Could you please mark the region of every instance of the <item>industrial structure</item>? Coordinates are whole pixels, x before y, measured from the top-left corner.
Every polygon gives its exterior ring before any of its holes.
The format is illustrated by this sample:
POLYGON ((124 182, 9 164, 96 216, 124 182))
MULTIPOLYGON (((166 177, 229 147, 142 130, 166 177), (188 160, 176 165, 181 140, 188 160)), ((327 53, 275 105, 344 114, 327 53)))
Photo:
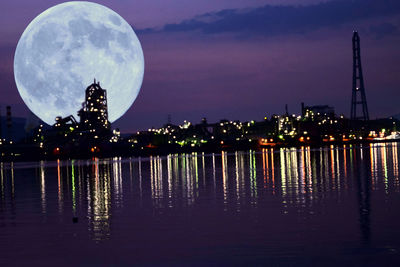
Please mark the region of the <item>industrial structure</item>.
POLYGON ((364 83, 362 68, 361 60, 360 45, 360 38, 356 30, 353 35, 352 41, 353 47, 353 77, 352 92, 351 109, 351 113, 350 118, 352 121, 356 120, 369 121, 369 116, 366 97, 364 83), (357 110, 357 106, 361 106, 362 113, 358 117, 357 110))
POLYGON ((44 142, 40 142, 40 147, 45 147, 51 153, 55 155, 68 154, 96 153, 102 151, 106 151, 110 149, 110 143, 115 142, 119 137, 119 131, 114 130, 114 134, 111 130, 111 125, 108 119, 108 111, 106 90, 100 87, 100 82, 95 81, 85 89, 85 99, 82 104, 82 108, 77 113, 80 118, 79 122, 71 115, 64 117, 57 117, 55 123, 51 129, 47 131, 43 139, 44 142))
POLYGON ((82 105, 82 109, 77 113, 80 118, 80 124, 81 130, 98 131, 110 131, 110 124, 108 120, 108 114, 107 99, 106 90, 100 87, 100 82, 96 83, 96 79, 94 79, 94 83, 87 87, 85 94, 85 101, 82 105))
POLYGON ((64 133, 71 131, 79 132, 79 136, 92 136, 96 138, 110 132, 111 125, 108 119, 107 95, 105 89, 101 88, 100 83, 95 81, 85 89, 85 100, 82 104, 82 108, 77 113, 80 118, 79 124, 76 120, 73 115, 62 118, 63 117, 56 117, 56 122, 53 127, 64 133))
POLYGON ((301 113, 302 117, 309 118, 313 118, 319 116, 325 116, 332 117, 332 119, 335 115, 335 108, 327 105, 319 105, 309 106, 305 106, 304 103, 301 103, 301 113))
POLYGON ((348 119, 342 114, 336 114, 334 107, 327 105, 306 105, 301 102, 301 115, 290 114, 286 105, 284 114, 267 116, 261 121, 244 121, 223 119, 215 123, 210 123, 204 118, 197 125, 185 120, 182 125, 174 125, 169 114, 167 124, 160 128, 152 128, 129 135, 121 135, 118 129, 111 131, 111 124, 108 120, 108 107, 106 90, 102 88, 96 80, 86 88, 84 101, 81 108, 78 112, 79 122, 72 115, 65 117, 57 117, 55 123, 51 128, 41 124, 32 130, 30 136, 21 141, 12 140, 11 135, 20 131, 13 130, 18 121, 11 116, 11 107, 6 108, 6 117, 2 118, 0 125, 0 159, 13 160, 17 158, 23 160, 41 158, 86 158, 96 156, 100 157, 165 154, 191 151, 212 152, 223 150, 235 151, 270 147, 311 146, 320 147, 326 145, 343 145, 376 142, 400 142, 399 120, 393 117, 382 119, 369 120, 361 61, 360 40, 358 33, 354 31, 353 40, 353 81, 351 107, 351 115, 348 119))

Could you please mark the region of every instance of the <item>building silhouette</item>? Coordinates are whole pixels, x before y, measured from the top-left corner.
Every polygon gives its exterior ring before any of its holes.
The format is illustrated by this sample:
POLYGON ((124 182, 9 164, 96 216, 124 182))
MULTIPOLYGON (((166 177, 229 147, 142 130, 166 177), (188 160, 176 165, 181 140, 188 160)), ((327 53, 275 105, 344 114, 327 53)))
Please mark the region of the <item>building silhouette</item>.
POLYGON ((85 100, 82 105, 82 109, 77 113, 80 118, 80 131, 100 132, 109 131, 111 126, 110 122, 108 120, 107 94, 105 89, 101 88, 100 82, 96 82, 95 78, 93 84, 87 87, 85 94, 85 100))
POLYGON ((369 116, 366 97, 364 83, 362 68, 361 60, 360 45, 360 38, 356 30, 353 35, 352 41, 353 45, 353 79, 352 90, 351 113, 351 117, 350 115, 351 120, 361 120, 365 121, 369 120, 369 116), (361 105, 362 112, 360 116, 357 115, 357 107, 361 105))
POLYGON ((324 117, 331 118, 335 117, 335 108, 327 105, 319 105, 309 106, 305 106, 304 103, 301 103, 301 116, 307 119, 313 119, 317 117, 324 117))

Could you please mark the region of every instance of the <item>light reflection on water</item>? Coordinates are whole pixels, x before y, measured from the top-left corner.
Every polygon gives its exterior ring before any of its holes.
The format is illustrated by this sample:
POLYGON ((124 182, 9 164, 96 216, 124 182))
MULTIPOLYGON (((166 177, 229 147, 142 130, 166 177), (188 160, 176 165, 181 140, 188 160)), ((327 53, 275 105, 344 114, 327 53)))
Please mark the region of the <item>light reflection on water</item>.
MULTIPOLYGON (((390 222, 380 210, 390 212, 390 205, 399 205, 400 188, 397 143, 363 145, 359 147, 349 145, 316 149, 310 147, 270 149, 254 151, 215 154, 193 153, 125 159, 120 158, 28 163, 0 163, 0 226, 3 231, 18 227, 23 231, 24 223, 39 221, 57 233, 64 226, 86 242, 113 242, 113 235, 130 239, 134 244, 138 225, 144 229, 152 221, 175 223, 184 231, 192 231, 191 227, 206 227, 199 223, 211 217, 214 221, 239 218, 243 228, 233 229, 242 231, 244 235, 278 235, 283 244, 292 245, 291 236, 282 232, 275 233, 273 229, 251 228, 259 226, 259 222, 269 223, 272 228, 281 222, 291 229, 287 229, 291 234, 322 233, 333 224, 347 220, 345 224, 359 226, 342 230, 350 234, 347 240, 339 242, 352 242, 352 248, 365 245, 379 246, 373 240, 380 240, 381 227, 387 227, 385 238, 390 231, 390 222), (183 213, 189 216, 195 212, 197 222, 182 221, 183 213), (79 231, 72 228, 72 217, 79 218, 79 231), (336 209, 343 209, 343 218, 338 218, 336 209), (357 221, 350 219, 354 214, 358 217, 357 221), (296 227, 303 227, 297 233, 296 227)), ((259 247, 272 249, 273 244, 253 242, 259 247)), ((305 246, 309 245, 306 239, 296 241, 296 245, 305 246)), ((161 231, 175 231, 172 225, 166 225, 161 231)), ((202 228, 204 235, 216 229, 202 228)), ((400 232, 393 232, 394 238, 400 238, 400 232)), ((185 244, 189 247, 199 245, 194 242, 185 244)), ((145 233, 149 234, 162 229, 152 229, 145 233)), ((156 235, 151 237, 156 240, 165 233, 156 235)), ((400 242, 393 242, 392 246, 396 247, 400 242)), ((0 238, 8 237, 0 233, 0 238)), ((249 250, 246 255, 252 255, 249 250)))

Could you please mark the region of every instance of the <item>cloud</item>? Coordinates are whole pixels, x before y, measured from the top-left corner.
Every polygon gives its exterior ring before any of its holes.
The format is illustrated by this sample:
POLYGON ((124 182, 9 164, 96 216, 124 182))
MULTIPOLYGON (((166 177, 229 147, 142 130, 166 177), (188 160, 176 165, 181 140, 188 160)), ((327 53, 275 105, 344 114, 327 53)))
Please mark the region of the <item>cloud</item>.
POLYGON ((259 8, 243 9, 228 9, 213 13, 207 13, 179 23, 166 25, 160 29, 145 29, 140 31, 140 33, 171 32, 191 32, 195 31, 207 34, 232 33, 237 34, 244 34, 252 36, 273 36, 283 34, 290 34, 303 33, 319 29, 325 27, 333 27, 359 20, 385 16, 395 15, 400 13, 400 0, 332 0, 334 1, 324 2, 319 4, 304 6, 275 6, 267 5, 259 8))

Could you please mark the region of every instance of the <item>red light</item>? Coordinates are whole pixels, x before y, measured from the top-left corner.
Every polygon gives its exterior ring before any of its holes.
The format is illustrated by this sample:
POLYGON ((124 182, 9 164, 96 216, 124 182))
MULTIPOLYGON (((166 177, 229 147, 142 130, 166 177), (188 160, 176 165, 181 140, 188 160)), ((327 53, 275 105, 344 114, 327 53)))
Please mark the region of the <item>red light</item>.
POLYGON ((53 154, 55 155, 59 155, 60 153, 60 149, 61 148, 57 147, 53 150, 53 154))

